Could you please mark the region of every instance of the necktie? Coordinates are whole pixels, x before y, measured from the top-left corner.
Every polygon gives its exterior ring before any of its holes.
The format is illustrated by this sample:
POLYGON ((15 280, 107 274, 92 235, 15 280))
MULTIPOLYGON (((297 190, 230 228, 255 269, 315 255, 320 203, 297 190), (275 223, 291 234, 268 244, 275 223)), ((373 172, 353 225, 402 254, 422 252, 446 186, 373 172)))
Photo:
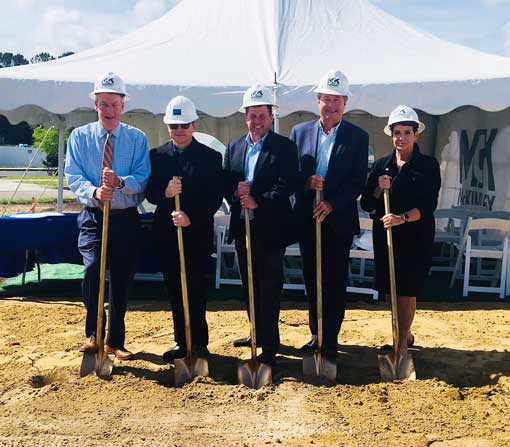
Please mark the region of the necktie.
MULTIPOLYGON (((106 138, 103 154, 103 159, 101 173, 101 179, 103 170, 105 167, 110 169, 112 168, 113 154, 113 147, 111 139, 111 134, 112 133, 108 132, 106 138)), ((99 207, 102 211, 103 210, 104 206, 102 202, 99 203, 99 207)))

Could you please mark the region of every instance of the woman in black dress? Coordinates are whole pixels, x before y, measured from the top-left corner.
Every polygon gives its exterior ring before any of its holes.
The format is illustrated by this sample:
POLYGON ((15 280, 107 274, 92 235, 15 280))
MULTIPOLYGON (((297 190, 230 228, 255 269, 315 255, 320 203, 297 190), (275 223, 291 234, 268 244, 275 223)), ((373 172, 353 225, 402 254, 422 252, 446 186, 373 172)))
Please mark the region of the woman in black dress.
POLYGON ((376 285, 378 290, 384 292, 389 303, 390 286, 386 229, 392 227, 396 277, 399 329, 399 352, 406 355, 408 347, 414 345, 414 335, 410 332, 416 309, 416 296, 422 290, 425 276, 430 266, 435 228, 434 214, 441 182, 439 165, 436 159, 421 153, 417 144, 418 137, 425 127, 419 120, 415 111, 409 107, 400 105, 391 113, 384 132, 391 137, 395 152, 376 161, 369 176, 366 187, 361 199, 361 205, 364 210, 373 213, 373 236, 376 270, 376 285), (385 214, 383 194, 383 189, 390 189, 390 214, 385 214))

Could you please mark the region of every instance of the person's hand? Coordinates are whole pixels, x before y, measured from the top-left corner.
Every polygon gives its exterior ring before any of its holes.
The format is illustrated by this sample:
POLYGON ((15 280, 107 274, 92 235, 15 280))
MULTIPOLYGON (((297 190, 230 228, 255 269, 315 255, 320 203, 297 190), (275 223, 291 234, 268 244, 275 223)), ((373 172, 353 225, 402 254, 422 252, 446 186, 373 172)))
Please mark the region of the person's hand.
POLYGON ((251 209, 255 209, 259 206, 258 205, 255 200, 251 195, 242 195, 240 199, 242 209, 243 208, 251 209))
POLYGON ((106 167, 103 169, 102 176, 102 185, 104 185, 112 189, 114 189, 118 186, 119 182, 119 178, 117 175, 111 168, 106 167))
POLYGON ((235 194, 235 196, 240 198, 247 195, 250 195, 251 191, 250 183, 247 181, 242 181, 244 182, 239 182, 235 194))
POLYGON ((182 182, 180 177, 173 177, 169 182, 166 188, 165 193, 165 197, 169 198, 173 198, 174 197, 178 194, 182 193, 182 182))
POLYGON ((324 187, 324 179, 322 176, 318 175, 312 175, 307 179, 306 184, 306 189, 309 190, 323 191, 324 187))
POLYGON ((393 214, 394 213, 390 213, 385 215, 380 219, 383 223, 385 229, 389 228, 403 224, 405 222, 402 216, 393 214))
POLYGON ((313 218, 319 219, 318 220, 318 222, 323 222, 328 215, 333 211, 332 205, 328 202, 326 201, 322 201, 314 208, 313 213, 313 218))
POLYGON ((391 188, 391 182, 392 178, 390 176, 386 175, 381 175, 378 179, 378 187, 382 190, 391 188))
POLYGON ((96 189, 94 194, 95 198, 96 199, 103 202, 106 201, 111 201, 113 197, 113 193, 115 189, 116 188, 111 188, 105 185, 102 185, 102 186, 96 189))
POLYGON ((185 212, 181 211, 173 211, 171 214, 174 225, 178 227, 187 227, 191 225, 191 222, 188 216, 185 212))

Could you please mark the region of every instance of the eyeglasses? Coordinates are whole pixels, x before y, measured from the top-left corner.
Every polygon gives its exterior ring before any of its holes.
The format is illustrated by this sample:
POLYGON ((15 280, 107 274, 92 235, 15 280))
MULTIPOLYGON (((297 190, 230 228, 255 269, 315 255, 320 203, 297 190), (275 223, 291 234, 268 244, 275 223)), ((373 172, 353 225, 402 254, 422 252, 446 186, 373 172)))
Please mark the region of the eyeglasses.
POLYGON ((112 104, 110 104, 103 102, 98 102, 100 103, 96 103, 97 107, 102 110, 106 110, 110 109, 117 110, 121 108, 122 106, 122 102, 116 102, 112 104))
POLYGON ((184 129, 188 129, 190 127, 191 123, 187 123, 185 124, 169 124, 170 129, 175 130, 179 128, 184 129))

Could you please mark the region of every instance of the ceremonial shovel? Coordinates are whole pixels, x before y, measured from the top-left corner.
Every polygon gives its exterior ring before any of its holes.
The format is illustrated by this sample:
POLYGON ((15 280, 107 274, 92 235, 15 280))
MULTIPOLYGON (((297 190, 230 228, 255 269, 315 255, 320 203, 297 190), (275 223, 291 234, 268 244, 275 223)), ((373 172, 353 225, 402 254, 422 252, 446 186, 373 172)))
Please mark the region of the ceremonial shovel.
POLYGON ((113 367, 113 360, 108 356, 104 350, 104 334, 103 321, 105 294, 108 235, 109 221, 110 201, 104 201, 101 249, 100 274, 100 284, 98 300, 97 326, 96 331, 96 341, 98 345, 98 349, 96 353, 88 351, 84 352, 80 369, 80 377, 95 373, 99 378, 107 380, 111 379, 111 375, 113 367))
MULTIPOLYGON (((401 379, 412 380, 416 380, 416 374, 412 357, 410 354, 398 355, 399 334, 398 305, 396 291, 395 269, 393 253, 393 247, 392 232, 391 227, 387 229, 387 240, 389 264, 392 325, 393 345, 393 351, 385 355, 378 355, 379 368, 382 381, 391 381, 401 379)), ((384 196, 385 214, 390 214, 390 206, 389 189, 384 189, 384 196)))
POLYGON ((244 210, 246 237, 245 235, 247 258, 248 290, 249 304, 250 335, 251 337, 251 359, 245 362, 238 367, 238 382, 251 388, 258 389, 264 386, 272 383, 272 370, 270 365, 263 363, 259 363, 257 359, 257 349, 255 311, 253 273, 251 245, 250 220, 249 211, 246 207, 244 210))
MULTIPOLYGON (((186 348, 187 352, 186 357, 179 359, 175 359, 174 380, 176 386, 179 387, 192 380, 194 377, 201 376, 207 377, 209 375, 208 360, 192 354, 192 341, 189 304, 187 282, 185 258, 183 238, 182 227, 178 225, 177 229, 180 266, 180 270, 182 294, 183 309, 185 324, 185 328, 186 348)), ((176 211, 180 212, 180 197, 178 193, 175 197, 175 203, 176 211)))
MULTIPOLYGON (((325 379, 329 382, 336 382, 337 368, 336 362, 332 362, 323 356, 323 311, 322 276, 322 240, 321 223, 316 217, 316 269, 317 305, 318 327, 318 343, 316 351, 313 355, 303 355, 303 374, 305 377, 325 379)), ((315 203, 317 207, 321 201, 321 195, 320 191, 316 190, 316 196, 315 203)))

